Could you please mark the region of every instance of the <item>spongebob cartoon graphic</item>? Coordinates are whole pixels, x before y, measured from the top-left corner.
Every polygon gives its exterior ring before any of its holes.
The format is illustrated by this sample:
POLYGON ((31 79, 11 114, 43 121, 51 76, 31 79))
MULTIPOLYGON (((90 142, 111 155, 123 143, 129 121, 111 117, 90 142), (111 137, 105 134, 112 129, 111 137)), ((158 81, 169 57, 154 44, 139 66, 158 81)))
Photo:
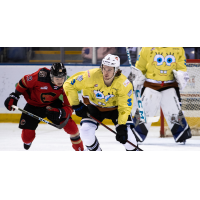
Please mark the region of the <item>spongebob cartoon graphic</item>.
POLYGON ((156 56, 155 54, 154 59, 152 65, 154 68, 154 72, 155 74, 159 74, 161 76, 167 76, 171 74, 173 69, 176 68, 176 59, 174 55, 175 54, 170 52, 170 54, 166 53, 165 54, 163 53, 156 53, 156 56))
POLYGON ((138 58, 139 58, 135 65, 137 69, 140 69, 141 71, 146 77, 148 79, 159 81, 169 81, 174 80, 173 70, 179 71, 186 71, 186 61, 184 49, 180 47, 143 47, 141 51, 138 58))
POLYGON ((116 96, 115 95, 108 93, 108 95, 104 96, 103 92, 105 91, 100 92, 102 91, 99 90, 93 90, 93 92, 95 96, 95 98, 99 100, 103 100, 104 101, 99 101, 98 104, 101 105, 105 106, 108 101, 112 98, 116 96))

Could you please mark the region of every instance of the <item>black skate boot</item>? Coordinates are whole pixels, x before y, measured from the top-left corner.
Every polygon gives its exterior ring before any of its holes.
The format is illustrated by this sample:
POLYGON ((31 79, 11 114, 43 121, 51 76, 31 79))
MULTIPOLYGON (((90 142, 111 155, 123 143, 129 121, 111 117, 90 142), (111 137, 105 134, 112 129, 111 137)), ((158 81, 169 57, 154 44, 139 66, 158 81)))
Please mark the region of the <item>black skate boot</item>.
POLYGON ((28 144, 24 143, 24 149, 28 150, 30 147, 32 143, 32 142, 28 144))

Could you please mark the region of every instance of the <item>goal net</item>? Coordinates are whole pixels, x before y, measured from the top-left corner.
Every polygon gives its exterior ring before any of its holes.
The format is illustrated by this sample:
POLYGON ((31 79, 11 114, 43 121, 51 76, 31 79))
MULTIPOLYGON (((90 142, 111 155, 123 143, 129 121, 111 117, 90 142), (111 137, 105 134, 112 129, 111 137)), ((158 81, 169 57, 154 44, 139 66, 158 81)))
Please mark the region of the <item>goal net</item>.
MULTIPOLYGON (((192 131, 192 135, 195 136, 200 135, 200 59, 194 59, 190 60, 187 60, 187 70, 190 78, 184 90, 180 91, 181 95, 182 109, 188 123, 192 131)), ((163 118, 161 120, 161 129, 165 132, 160 134, 164 134, 164 136, 172 136, 171 132, 168 127, 166 121, 162 122, 163 118), (163 125, 162 124, 164 124, 164 128, 162 127, 163 125)))

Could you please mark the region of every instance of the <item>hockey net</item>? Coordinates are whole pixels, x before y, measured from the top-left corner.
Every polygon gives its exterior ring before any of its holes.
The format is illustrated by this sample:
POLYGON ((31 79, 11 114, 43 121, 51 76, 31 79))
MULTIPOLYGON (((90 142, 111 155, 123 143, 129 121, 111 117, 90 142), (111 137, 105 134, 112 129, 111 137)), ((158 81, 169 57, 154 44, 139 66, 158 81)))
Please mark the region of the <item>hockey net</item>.
MULTIPOLYGON (((192 60, 187 60, 187 70, 190 78, 184 90, 180 91, 181 94, 182 108, 184 115, 192 131, 192 135, 195 136, 200 136, 200 59, 190 59, 192 60)), ((163 137, 172 136, 171 131, 170 131, 166 122, 163 115, 161 113, 161 127, 160 136, 163 137)))

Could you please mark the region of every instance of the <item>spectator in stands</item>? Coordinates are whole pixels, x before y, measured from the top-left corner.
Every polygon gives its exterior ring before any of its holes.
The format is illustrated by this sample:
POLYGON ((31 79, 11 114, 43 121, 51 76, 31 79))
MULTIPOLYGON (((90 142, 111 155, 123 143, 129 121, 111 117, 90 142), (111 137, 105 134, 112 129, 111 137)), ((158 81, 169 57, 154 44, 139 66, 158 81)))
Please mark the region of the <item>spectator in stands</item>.
MULTIPOLYGON (((100 64, 102 59, 107 55, 110 54, 114 54, 120 57, 120 65, 129 65, 129 64, 126 52, 126 47, 97 47, 97 64, 100 64)), ((82 52, 82 56, 84 60, 82 61, 85 63, 91 63, 92 61, 92 48, 94 47, 83 47, 82 52)), ((131 56, 132 64, 134 65, 136 61, 137 55, 137 47, 129 47, 130 54, 131 56)))
MULTIPOLYGON (((100 64, 102 59, 107 55, 110 54, 116 54, 117 52, 116 47, 97 47, 97 64, 100 64)), ((92 48, 94 47, 83 47, 82 51, 83 63, 91 63, 92 61, 92 56, 93 55, 92 51, 93 53, 92 48)))
POLYGON ((27 54, 28 48, 26 47, 8 47, 6 51, 7 59, 8 62, 23 62, 27 61, 27 54))

